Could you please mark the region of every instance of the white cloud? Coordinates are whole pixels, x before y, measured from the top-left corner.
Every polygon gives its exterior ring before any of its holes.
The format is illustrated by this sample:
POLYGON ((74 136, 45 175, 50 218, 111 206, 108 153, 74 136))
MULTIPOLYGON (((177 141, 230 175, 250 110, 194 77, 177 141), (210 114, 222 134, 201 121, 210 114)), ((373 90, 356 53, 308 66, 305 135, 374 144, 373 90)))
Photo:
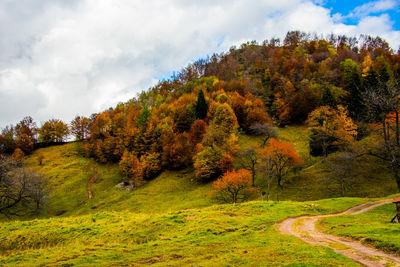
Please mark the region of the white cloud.
POLYGON ((358 18, 364 17, 370 14, 375 13, 382 12, 393 9, 400 4, 395 0, 380 0, 378 1, 374 1, 366 3, 360 6, 355 8, 349 15, 349 17, 360 17, 358 18))
POLYGON ((267 38, 284 36, 288 30, 298 30, 327 34, 331 33, 350 34, 378 34, 388 39, 396 50, 400 43, 400 32, 392 30, 390 18, 386 15, 363 17, 356 26, 345 25, 337 15, 332 15, 329 9, 323 7, 310 0, 243 0, 199 1, 173 0, 169 1, 155 0, 151 1, 129 0, 87 0, 77 1, 23 0, 19 1, 3 0, 0 4, 0 94, 0 127, 6 124, 16 122, 26 115, 32 115, 36 121, 43 121, 54 117, 69 121, 77 114, 88 115, 93 112, 98 112, 121 101, 125 101, 152 85, 155 77, 160 77, 174 70, 178 70, 189 62, 216 52, 226 51, 229 47, 251 40, 261 41, 267 38))

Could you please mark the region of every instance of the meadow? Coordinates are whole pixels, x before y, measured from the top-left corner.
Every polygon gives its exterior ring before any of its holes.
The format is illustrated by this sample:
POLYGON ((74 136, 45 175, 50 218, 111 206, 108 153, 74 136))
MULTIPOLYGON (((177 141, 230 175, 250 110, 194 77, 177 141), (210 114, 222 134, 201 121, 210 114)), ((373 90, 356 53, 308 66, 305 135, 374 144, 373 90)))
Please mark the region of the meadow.
POLYGON ((321 227, 327 232, 333 234, 352 238, 361 241, 362 243, 371 245, 381 250, 395 254, 400 255, 400 225, 395 223, 390 223, 396 212, 395 205, 390 203, 374 209, 362 214, 333 217, 325 219, 320 222, 321 227))

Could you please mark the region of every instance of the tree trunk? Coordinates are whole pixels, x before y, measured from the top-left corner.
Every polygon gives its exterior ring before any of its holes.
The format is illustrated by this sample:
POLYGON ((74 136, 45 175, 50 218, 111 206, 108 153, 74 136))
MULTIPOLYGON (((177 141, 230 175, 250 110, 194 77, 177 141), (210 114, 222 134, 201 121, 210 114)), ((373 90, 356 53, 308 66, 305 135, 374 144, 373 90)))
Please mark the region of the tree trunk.
POLYGON ((397 167, 398 166, 394 166, 393 171, 395 179, 397 184, 398 190, 400 193, 400 180, 399 171, 397 167))

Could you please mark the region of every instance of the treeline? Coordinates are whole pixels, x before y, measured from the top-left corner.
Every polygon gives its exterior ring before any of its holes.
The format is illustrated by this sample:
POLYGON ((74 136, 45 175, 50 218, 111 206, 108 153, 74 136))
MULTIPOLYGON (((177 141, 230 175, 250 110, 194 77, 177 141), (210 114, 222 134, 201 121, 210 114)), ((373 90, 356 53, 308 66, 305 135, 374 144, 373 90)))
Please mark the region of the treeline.
MULTIPOLYGON (((25 119, 14 127, 5 127, 0 137, 0 149, 8 154, 18 147, 28 154, 32 147, 31 143, 63 140, 69 131, 79 140, 84 140, 84 154, 103 163, 119 162, 121 171, 127 183, 133 187, 155 176, 164 169, 176 169, 194 166, 198 179, 206 181, 218 177, 233 167, 233 159, 238 151, 237 141, 239 132, 265 136, 263 146, 268 145, 267 139, 275 132, 273 125, 280 126, 307 123, 313 130, 310 146, 313 154, 326 156, 369 134, 371 123, 385 123, 390 113, 396 119, 398 107, 393 105, 388 109, 377 105, 377 98, 370 92, 381 92, 381 96, 394 100, 396 82, 400 77, 400 54, 394 52, 384 40, 367 36, 356 38, 332 35, 322 39, 301 32, 288 32, 282 43, 279 39, 266 40, 261 45, 254 42, 243 44, 238 48, 233 47, 227 52, 189 65, 168 80, 160 81, 157 85, 142 93, 136 98, 88 118, 78 117, 68 126, 57 120, 49 121, 48 127, 44 124, 38 131, 30 118, 25 119)), ((394 156, 389 152, 380 157, 387 159, 394 156)))

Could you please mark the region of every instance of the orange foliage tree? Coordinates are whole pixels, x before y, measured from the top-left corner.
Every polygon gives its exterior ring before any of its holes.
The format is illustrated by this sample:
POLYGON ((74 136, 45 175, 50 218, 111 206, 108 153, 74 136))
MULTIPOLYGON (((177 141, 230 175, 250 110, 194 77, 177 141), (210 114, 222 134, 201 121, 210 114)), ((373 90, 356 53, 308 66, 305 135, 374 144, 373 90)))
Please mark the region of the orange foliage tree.
POLYGON ((282 182, 288 173, 294 166, 300 165, 304 162, 300 158, 296 153, 294 146, 290 143, 286 142, 280 142, 274 138, 269 140, 269 144, 264 148, 259 150, 259 153, 262 163, 263 159, 268 159, 271 163, 271 167, 274 177, 276 177, 279 188, 282 188, 282 182))
POLYGON ((328 153, 328 147, 332 145, 339 146, 349 145, 354 141, 357 134, 357 127, 349 116, 347 110, 342 106, 340 105, 335 109, 329 106, 322 106, 311 112, 308 118, 307 123, 318 137, 319 137, 324 158, 325 159, 328 153))
POLYGON ((138 158, 132 153, 125 150, 119 164, 119 169, 121 173, 124 177, 125 181, 135 188, 141 184, 143 180, 142 172, 138 158))
POLYGON ((240 169, 237 171, 227 171, 222 177, 217 180, 213 182, 213 194, 220 200, 227 203, 235 203, 245 200, 248 196, 248 192, 252 190, 251 181, 251 172, 245 169, 240 169))

